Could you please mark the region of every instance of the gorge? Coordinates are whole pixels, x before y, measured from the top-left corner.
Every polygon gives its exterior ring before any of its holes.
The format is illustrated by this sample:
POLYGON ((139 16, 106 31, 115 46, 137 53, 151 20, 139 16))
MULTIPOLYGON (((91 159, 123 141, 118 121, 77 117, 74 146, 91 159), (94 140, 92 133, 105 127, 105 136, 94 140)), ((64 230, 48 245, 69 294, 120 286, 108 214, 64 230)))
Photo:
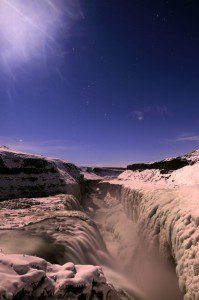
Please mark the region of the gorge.
POLYGON ((0 299, 139 299, 156 300, 199 299, 199 231, 198 188, 199 150, 184 156, 165 160, 160 164, 164 168, 148 164, 139 164, 127 169, 78 167, 66 161, 18 152, 1 146, 0 157, 0 200, 0 299))

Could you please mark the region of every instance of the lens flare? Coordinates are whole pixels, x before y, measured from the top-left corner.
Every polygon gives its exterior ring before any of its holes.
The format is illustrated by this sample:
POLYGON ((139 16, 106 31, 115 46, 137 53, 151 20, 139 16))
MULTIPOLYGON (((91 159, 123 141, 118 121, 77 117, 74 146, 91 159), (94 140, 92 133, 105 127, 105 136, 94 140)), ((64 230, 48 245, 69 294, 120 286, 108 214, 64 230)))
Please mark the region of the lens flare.
POLYGON ((51 55, 60 55, 61 51, 64 52, 59 43, 59 39, 67 39, 70 33, 72 24, 82 15, 78 1, 70 0, 71 1, 57 0, 25 0, 1 0, 0 5, 0 60, 1 68, 4 72, 12 74, 18 67, 22 68, 25 64, 39 62, 45 57, 51 55))

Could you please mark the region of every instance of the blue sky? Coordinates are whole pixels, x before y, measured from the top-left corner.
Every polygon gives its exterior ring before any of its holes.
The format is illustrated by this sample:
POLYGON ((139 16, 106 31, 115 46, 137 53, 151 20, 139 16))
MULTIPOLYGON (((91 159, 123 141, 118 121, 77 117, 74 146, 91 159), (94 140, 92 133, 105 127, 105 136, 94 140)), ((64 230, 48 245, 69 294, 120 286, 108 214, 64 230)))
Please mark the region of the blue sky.
POLYGON ((148 161, 185 153, 197 148, 199 143, 199 89, 198 78, 199 53, 198 21, 199 4, 195 1, 134 1, 110 0, 78 1, 46 0, 42 1, 4 0, 1 2, 0 19, 0 143, 19 150, 63 158, 78 164, 123 165, 135 161, 148 161))

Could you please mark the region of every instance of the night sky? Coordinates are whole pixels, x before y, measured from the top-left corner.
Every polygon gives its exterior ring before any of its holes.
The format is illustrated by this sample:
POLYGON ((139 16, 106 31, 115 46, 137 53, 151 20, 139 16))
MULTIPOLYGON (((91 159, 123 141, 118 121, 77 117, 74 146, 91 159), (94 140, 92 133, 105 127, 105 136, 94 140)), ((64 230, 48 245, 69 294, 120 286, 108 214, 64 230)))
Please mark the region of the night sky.
POLYGON ((24 151, 63 158, 78 164, 121 165, 136 161, 148 161, 185 153, 198 148, 199 142, 199 1, 183 0, 158 1, 148 0, 82 0, 78 1, 46 0, 1 0, 0 9, 0 144, 24 151))

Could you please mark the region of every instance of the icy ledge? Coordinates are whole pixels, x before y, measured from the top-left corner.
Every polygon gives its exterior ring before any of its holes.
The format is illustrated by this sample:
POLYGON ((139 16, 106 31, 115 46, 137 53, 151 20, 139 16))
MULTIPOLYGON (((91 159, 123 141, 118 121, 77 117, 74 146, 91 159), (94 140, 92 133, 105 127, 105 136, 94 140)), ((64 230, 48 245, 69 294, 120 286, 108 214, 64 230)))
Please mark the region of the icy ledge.
POLYGON ((104 299, 118 299, 113 287, 107 284, 106 280, 100 267, 89 265, 75 265, 72 263, 67 263, 61 266, 59 265, 53 265, 42 259, 37 257, 25 255, 19 255, 15 254, 9 255, 0 254, 0 299, 8 300, 13 299, 73 299, 93 299, 97 298, 104 299))

